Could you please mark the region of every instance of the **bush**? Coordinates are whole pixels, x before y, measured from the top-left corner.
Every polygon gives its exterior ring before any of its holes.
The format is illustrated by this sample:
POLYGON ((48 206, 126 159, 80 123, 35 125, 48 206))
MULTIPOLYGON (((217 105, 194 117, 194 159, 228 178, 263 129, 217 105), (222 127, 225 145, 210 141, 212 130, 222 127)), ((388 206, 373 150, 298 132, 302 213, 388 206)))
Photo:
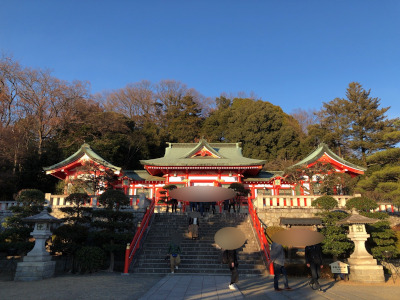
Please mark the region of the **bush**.
POLYGON ((312 202, 312 206, 315 207, 320 208, 326 211, 328 211, 336 207, 337 207, 338 203, 336 199, 335 199, 331 196, 321 196, 314 201, 312 202))
POLYGON ((103 268, 105 263, 106 257, 105 253, 101 248, 97 247, 86 246, 79 249, 76 254, 76 258, 79 266, 81 270, 81 273, 90 272, 90 273, 95 272, 103 268))
POLYGON ((98 200, 101 205, 107 209, 118 209, 123 206, 129 205, 129 197, 128 197, 120 190, 108 190, 101 194, 98 200))
POLYGON ((42 191, 35 189, 24 189, 20 191, 19 192, 16 198, 17 202, 21 203, 23 206, 40 205, 44 205, 45 203, 45 195, 42 191))
POLYGON ((88 235, 88 230, 86 227, 79 225, 65 224, 55 229, 54 234, 53 246, 52 248, 53 252, 61 252, 66 255, 72 255, 86 242, 88 235))
POLYGON ((356 198, 352 198, 347 201, 346 206, 347 209, 350 210, 353 208, 355 208, 359 211, 366 211, 366 212, 377 208, 378 206, 378 204, 373 200, 366 197, 354 197, 356 198))

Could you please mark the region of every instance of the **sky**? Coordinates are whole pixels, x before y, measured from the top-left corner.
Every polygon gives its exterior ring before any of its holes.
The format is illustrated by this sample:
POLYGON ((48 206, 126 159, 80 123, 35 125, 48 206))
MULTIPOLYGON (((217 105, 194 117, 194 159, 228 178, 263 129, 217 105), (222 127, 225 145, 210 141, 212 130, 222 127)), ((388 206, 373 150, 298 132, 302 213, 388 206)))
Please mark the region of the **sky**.
POLYGON ((153 83, 166 79, 179 80, 207 97, 217 98, 221 93, 234 94, 255 94, 258 98, 279 106, 288 114, 296 109, 319 110, 323 104, 337 97, 344 98, 349 83, 358 82, 367 90, 371 90, 370 96, 380 98, 381 108, 390 106, 388 118, 400 117, 400 1, 394 0, 246 0, 166 0, 162 1, 94 0, 48 0, 0 0, 0 53, 10 55, 24 66, 34 68, 50 69, 55 77, 68 81, 79 80, 90 82, 92 93, 124 88, 127 84, 147 80, 153 83))

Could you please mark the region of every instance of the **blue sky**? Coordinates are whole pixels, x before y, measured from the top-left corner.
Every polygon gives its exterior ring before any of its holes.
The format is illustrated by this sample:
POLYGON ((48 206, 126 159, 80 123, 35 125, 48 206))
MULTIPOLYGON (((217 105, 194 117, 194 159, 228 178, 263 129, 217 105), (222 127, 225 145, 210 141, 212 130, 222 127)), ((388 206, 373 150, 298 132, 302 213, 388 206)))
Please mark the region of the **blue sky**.
POLYGON ((86 80, 91 82, 91 93, 121 88, 128 84, 146 79, 156 83, 163 79, 179 80, 208 97, 215 97, 223 93, 253 92, 261 99, 282 107, 289 114, 294 108, 311 109, 320 109, 323 102, 328 102, 336 97, 344 97, 348 84, 353 81, 361 83, 365 89, 371 89, 371 96, 381 98, 381 107, 392 106, 387 115, 392 118, 400 116, 400 1, 394 0, 331 0, 229 1, 220 0, 150 1, 94 0, 42 1, 0 0, 0 51, 10 55, 25 66, 51 69, 56 77, 66 80, 86 80))

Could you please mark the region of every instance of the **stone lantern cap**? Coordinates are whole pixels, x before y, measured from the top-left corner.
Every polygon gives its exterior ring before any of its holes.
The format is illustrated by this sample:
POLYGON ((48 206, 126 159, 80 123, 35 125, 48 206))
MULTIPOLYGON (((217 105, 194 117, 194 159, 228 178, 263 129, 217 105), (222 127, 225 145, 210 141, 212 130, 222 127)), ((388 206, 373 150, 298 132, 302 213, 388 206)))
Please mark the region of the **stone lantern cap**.
POLYGON ((59 219, 54 217, 49 214, 46 208, 44 208, 42 212, 33 216, 28 217, 21 219, 25 222, 30 223, 60 223, 63 221, 59 219))
POLYGON ((351 215, 335 223, 338 225, 342 225, 361 224, 371 224, 375 223, 380 220, 376 219, 370 218, 360 215, 359 214, 356 210, 353 210, 351 215))

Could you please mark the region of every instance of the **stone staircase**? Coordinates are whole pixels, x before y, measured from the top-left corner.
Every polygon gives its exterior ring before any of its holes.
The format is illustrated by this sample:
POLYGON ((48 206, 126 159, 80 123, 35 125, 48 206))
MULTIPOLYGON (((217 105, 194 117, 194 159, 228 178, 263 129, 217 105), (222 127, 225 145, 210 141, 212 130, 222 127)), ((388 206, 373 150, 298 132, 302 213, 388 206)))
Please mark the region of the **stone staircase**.
POLYGON ((155 218, 152 224, 141 251, 135 261, 130 268, 130 272, 137 273, 146 273, 161 274, 170 272, 169 264, 169 260, 165 260, 169 243, 174 235, 178 235, 181 239, 180 245, 181 249, 181 263, 176 273, 230 274, 229 268, 226 264, 222 264, 222 250, 215 245, 214 240, 214 236, 217 231, 224 227, 236 227, 242 230, 247 237, 247 241, 243 247, 238 250, 239 274, 248 276, 265 274, 266 270, 259 248, 258 244, 247 215, 243 213, 219 214, 209 214, 199 219, 200 224, 199 229, 199 240, 192 240, 188 235, 188 216, 183 213, 163 213, 161 214, 155 214, 155 218))

